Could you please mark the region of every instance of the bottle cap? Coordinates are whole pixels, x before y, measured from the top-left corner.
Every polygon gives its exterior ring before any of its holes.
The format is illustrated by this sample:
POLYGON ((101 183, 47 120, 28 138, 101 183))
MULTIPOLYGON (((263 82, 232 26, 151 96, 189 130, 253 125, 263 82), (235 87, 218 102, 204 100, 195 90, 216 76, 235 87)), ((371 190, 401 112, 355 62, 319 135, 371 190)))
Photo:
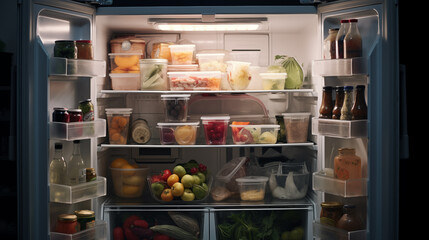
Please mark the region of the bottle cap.
POLYGON ((358 20, 356 19, 349 19, 349 22, 358 22, 358 20))
POLYGON ((330 86, 325 86, 324 85, 323 90, 332 90, 332 87, 330 86))
POLYGON ((336 91, 344 91, 344 87, 342 86, 336 86, 336 91))
POLYGON ((350 91, 353 90, 353 86, 344 86, 344 90, 346 91, 350 91))
POLYGON ((62 149, 62 144, 60 143, 55 143, 55 149, 62 149))
POLYGON ((339 22, 341 23, 348 23, 349 21, 349 19, 344 19, 339 22))

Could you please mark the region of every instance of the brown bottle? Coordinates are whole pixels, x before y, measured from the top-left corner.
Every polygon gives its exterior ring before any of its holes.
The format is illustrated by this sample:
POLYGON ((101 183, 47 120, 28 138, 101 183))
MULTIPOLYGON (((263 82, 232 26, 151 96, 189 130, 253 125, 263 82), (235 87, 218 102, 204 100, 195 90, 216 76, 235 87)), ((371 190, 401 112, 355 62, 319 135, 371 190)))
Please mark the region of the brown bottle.
POLYGON ((319 111, 319 118, 321 118, 330 119, 332 116, 332 111, 333 107, 332 100, 332 87, 330 86, 324 86, 323 89, 322 102, 319 111))
POLYGON ((339 228, 343 229, 347 231, 355 231, 364 229, 364 224, 363 222, 356 213, 355 210, 355 206, 353 205, 344 205, 343 209, 343 213, 344 212, 342 216, 338 221, 336 225, 337 228, 339 228))
POLYGON ((356 19, 351 19, 349 20, 350 24, 349 29, 344 39, 344 58, 347 58, 362 57, 362 39, 358 29, 357 24, 358 20, 356 19))
POLYGON ((335 104, 332 111, 332 119, 340 119, 341 113, 341 109, 343 104, 344 98, 344 87, 340 86, 337 86, 336 89, 336 93, 335 104))
POLYGON ((367 107, 365 99, 365 86, 363 85, 360 85, 356 86, 356 92, 355 101, 353 106, 351 110, 352 114, 352 120, 368 119, 367 118, 367 107))

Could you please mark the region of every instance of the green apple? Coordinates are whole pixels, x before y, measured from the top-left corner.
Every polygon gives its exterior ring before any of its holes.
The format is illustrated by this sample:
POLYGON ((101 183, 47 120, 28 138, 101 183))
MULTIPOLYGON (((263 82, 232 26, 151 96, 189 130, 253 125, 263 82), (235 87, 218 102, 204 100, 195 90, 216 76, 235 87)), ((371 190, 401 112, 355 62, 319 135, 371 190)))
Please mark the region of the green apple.
POLYGON ((184 193, 182 194, 181 199, 184 201, 191 201, 195 199, 195 194, 189 189, 185 189, 184 193))
POLYGON ((198 175, 192 175, 192 176, 194 179, 194 184, 195 184, 199 185, 201 182, 201 181, 198 175))
POLYGON ((185 188, 191 188, 194 183, 194 177, 188 174, 185 174, 181 179, 181 183, 183 184, 185 188))
POLYGON ((206 181, 206 177, 204 173, 200 172, 198 172, 197 175, 200 179, 201 183, 207 182, 206 181))
POLYGON ((208 190, 208 185, 206 183, 202 183, 201 185, 207 192, 208 190))
POLYGON ((164 185, 163 184, 159 182, 154 182, 156 183, 152 183, 151 186, 153 192, 155 196, 159 197, 164 189, 164 185))
POLYGON ((174 167, 173 172, 173 173, 178 175, 180 178, 184 176, 186 173, 186 171, 184 167, 180 165, 178 165, 174 167))
POLYGON ((199 200, 203 199, 208 193, 208 186, 204 183, 202 183, 206 186, 200 185, 194 185, 192 189, 193 193, 195 194, 195 198, 199 200))

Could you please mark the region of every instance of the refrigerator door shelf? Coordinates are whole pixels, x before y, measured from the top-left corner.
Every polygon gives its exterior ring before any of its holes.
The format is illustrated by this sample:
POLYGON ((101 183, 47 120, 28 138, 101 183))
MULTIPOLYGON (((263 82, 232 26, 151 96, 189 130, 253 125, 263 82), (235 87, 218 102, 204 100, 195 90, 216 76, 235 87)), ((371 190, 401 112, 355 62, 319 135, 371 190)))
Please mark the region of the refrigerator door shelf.
POLYGON ((97 176, 96 180, 71 186, 67 185, 55 184, 49 184, 50 194, 50 202, 64 203, 68 204, 72 204, 104 196, 106 195, 107 190, 106 179, 105 177, 97 176))
POLYGON ((69 123, 57 122, 49 122, 50 135, 50 139, 64 140, 67 141, 85 139, 100 137, 106 137, 106 119, 95 119, 94 121, 74 122, 69 123))
POLYGON ((201 94, 205 93, 214 94, 226 94, 249 93, 312 93, 315 91, 312 89, 294 89, 272 90, 264 90, 260 89, 262 90, 224 90, 212 91, 207 90, 183 91, 159 91, 153 90, 155 91, 145 90, 101 90, 100 93, 103 94, 119 94, 138 93, 142 93, 147 94, 151 93, 156 94, 201 94))
POLYGON ((108 239, 108 227, 107 222, 100 220, 96 220, 95 223, 94 227, 83 230, 73 234, 66 234, 54 232, 50 232, 50 240, 66 240, 87 239, 91 239, 104 240, 108 239))
POLYGON ((54 57, 50 59, 50 76, 54 76, 77 77, 105 77, 106 73, 106 62, 102 60, 93 60, 71 59, 54 57))
POLYGON ((365 230, 352 231, 348 231, 338 228, 332 226, 320 224, 322 223, 315 221, 313 223, 313 233, 314 237, 317 237, 321 239, 340 240, 346 239, 349 240, 365 240, 367 231, 364 229, 365 230))
POLYGON ((345 120, 327 119, 323 119, 315 117, 312 120, 312 135, 320 135, 339 138, 356 138, 367 137, 367 120, 345 120))
POLYGON ((333 76, 349 76, 364 75, 368 75, 368 71, 367 66, 368 66, 366 57, 360 57, 356 58, 339 59, 321 60, 313 60, 312 75, 315 76, 320 76, 324 77, 333 76))
POLYGON ((313 190, 327 193, 343 197, 356 197, 367 196, 367 185, 368 179, 366 178, 357 179, 343 180, 337 179, 331 176, 327 176, 324 172, 314 172, 313 175, 313 190))
POLYGON ((128 144, 101 144, 101 147, 108 148, 228 148, 251 147, 292 147, 301 146, 305 147, 314 146, 316 145, 312 142, 307 142, 303 143, 287 143, 265 144, 236 144, 230 143, 232 144, 218 145, 197 144, 193 145, 172 145, 150 144, 142 145, 128 144))

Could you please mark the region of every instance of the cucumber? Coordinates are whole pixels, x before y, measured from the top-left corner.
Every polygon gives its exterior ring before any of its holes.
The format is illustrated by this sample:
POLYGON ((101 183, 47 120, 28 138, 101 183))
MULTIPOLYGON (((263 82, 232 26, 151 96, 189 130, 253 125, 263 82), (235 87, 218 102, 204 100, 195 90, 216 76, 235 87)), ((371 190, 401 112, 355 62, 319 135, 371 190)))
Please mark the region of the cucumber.
POLYGON ((173 238, 177 240, 198 240, 198 238, 194 235, 183 229, 177 226, 173 225, 156 225, 152 227, 149 228, 154 231, 168 236, 173 238))
POLYGON ((196 219, 193 218, 186 214, 185 214, 178 212, 168 212, 169 215, 172 219, 176 225, 189 232, 195 235, 196 236, 198 236, 199 232, 200 232, 199 225, 196 219))

